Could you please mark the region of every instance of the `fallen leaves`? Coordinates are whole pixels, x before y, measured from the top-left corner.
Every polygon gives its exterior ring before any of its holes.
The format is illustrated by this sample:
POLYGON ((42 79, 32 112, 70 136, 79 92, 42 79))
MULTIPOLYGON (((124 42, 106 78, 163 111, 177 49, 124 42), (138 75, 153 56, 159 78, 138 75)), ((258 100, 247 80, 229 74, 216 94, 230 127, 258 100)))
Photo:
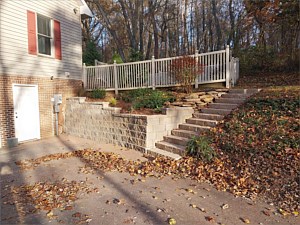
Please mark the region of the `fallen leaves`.
POLYGON ((210 222, 214 222, 215 221, 213 217, 209 216, 207 216, 205 217, 206 221, 210 222))
POLYGON ((241 218, 242 221, 246 224, 250 224, 250 220, 246 218, 241 218))
POLYGON ((121 199, 115 198, 114 200, 113 198, 113 203, 119 205, 124 205, 125 203, 125 199, 121 199))
POLYGON ((85 182, 68 181, 65 179, 61 179, 63 180, 52 183, 48 182, 38 182, 32 185, 24 185, 16 187, 12 187, 10 194, 6 196, 8 204, 17 205, 21 210, 24 215, 26 215, 34 212, 37 210, 44 210, 48 211, 46 215, 47 217, 52 218, 54 217, 53 209, 68 210, 73 210, 73 206, 71 205, 77 198, 78 193, 81 192, 90 193, 96 189, 90 189, 85 182))
POLYGON ((175 225, 176 224, 176 220, 174 218, 170 218, 169 217, 168 222, 170 225, 175 225))
POLYGON ((224 210, 224 209, 228 209, 229 207, 229 205, 228 204, 224 204, 220 207, 224 210))
MULTIPOLYGON (((32 160, 19 161, 17 164, 23 169, 32 169, 44 162, 74 157, 80 158, 86 165, 80 168, 78 172, 85 173, 94 173, 94 171, 110 171, 127 172, 133 176, 139 175, 143 177, 130 180, 130 183, 134 185, 137 182, 146 182, 145 177, 155 177, 160 179, 166 176, 171 176, 175 178, 184 178, 188 177, 200 181, 207 180, 215 186, 218 190, 229 191, 239 196, 244 196, 252 198, 256 198, 258 194, 267 192, 266 188, 268 179, 262 174, 258 177, 254 177, 254 171, 250 168, 250 162, 246 159, 235 158, 224 154, 209 164, 204 163, 196 159, 188 157, 177 160, 177 161, 161 157, 151 158, 150 156, 147 161, 129 161, 124 159, 118 155, 111 153, 107 153, 89 149, 75 151, 70 153, 65 153, 53 154, 32 160)), ((284 201, 285 207, 282 209, 287 210, 297 211, 297 198, 289 198, 289 202, 284 201)), ((196 194, 197 192, 190 188, 184 189, 187 193, 196 194)), ((300 159, 300 153, 290 158, 291 160, 300 159)), ((279 198, 275 194, 272 199, 279 198)), ((222 207, 226 208, 226 204, 222 207)), ((73 196, 74 200, 77 199, 73 196)))

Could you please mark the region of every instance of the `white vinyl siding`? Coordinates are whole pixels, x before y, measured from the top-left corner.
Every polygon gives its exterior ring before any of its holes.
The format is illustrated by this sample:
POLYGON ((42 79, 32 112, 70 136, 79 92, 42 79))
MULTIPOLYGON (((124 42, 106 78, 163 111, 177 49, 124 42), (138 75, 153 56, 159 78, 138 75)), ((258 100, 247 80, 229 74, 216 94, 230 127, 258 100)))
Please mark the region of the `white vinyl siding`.
POLYGON ((67 79, 66 72, 71 75, 67 78, 76 79, 81 79, 82 71, 82 43, 80 17, 79 13, 74 14, 74 8, 79 8, 81 3, 77 0, 45 0, 41 1, 31 0, 1 0, 0 15, 0 75, 47 76, 52 76, 67 79), (61 40, 62 60, 41 56, 43 55, 30 55, 28 52, 27 14, 27 13, 27 9, 34 12, 60 22, 61 30, 61 40))

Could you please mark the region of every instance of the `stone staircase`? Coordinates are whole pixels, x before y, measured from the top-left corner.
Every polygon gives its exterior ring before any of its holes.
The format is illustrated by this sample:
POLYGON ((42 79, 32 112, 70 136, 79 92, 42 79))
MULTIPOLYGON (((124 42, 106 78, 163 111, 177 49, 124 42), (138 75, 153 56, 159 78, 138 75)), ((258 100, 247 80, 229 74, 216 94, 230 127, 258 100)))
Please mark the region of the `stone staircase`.
POLYGON ((205 131, 217 125, 219 121, 223 120, 226 115, 230 114, 233 109, 237 108, 240 104, 244 103, 247 98, 256 93, 260 91, 260 89, 231 89, 227 94, 223 94, 221 98, 215 100, 215 102, 208 104, 208 107, 202 109, 198 112, 194 113, 192 118, 187 119, 185 123, 179 125, 177 129, 172 130, 171 135, 165 136, 163 140, 156 143, 156 148, 149 150, 148 154, 149 153, 155 155, 163 155, 175 159, 180 159, 184 155, 187 142, 194 136, 198 136, 205 131))

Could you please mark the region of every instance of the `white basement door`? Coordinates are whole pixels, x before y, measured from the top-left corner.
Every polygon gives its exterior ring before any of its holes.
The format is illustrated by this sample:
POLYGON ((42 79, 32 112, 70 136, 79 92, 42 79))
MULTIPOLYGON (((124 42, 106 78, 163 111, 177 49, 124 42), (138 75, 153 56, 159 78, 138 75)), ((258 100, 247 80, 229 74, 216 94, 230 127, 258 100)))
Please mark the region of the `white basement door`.
POLYGON ((36 139, 40 139, 40 122, 39 113, 38 90, 38 85, 33 85, 13 84, 13 93, 14 111, 15 131, 15 135, 19 142, 36 139))

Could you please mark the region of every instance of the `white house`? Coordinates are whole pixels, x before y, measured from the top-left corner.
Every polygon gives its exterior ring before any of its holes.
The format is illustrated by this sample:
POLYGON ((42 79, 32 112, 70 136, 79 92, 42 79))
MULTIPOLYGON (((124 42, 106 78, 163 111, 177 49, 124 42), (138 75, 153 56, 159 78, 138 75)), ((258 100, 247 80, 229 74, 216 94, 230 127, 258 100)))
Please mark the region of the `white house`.
POLYGON ((60 129, 63 125, 64 117, 64 102, 67 97, 76 96, 82 85, 82 47, 81 20, 91 15, 91 11, 83 0, 1 0, 0 3, 0 147, 6 145, 7 138, 18 138, 19 142, 43 138, 55 135, 55 116, 51 100, 55 94, 62 94, 63 100, 60 107, 59 120, 60 129))

